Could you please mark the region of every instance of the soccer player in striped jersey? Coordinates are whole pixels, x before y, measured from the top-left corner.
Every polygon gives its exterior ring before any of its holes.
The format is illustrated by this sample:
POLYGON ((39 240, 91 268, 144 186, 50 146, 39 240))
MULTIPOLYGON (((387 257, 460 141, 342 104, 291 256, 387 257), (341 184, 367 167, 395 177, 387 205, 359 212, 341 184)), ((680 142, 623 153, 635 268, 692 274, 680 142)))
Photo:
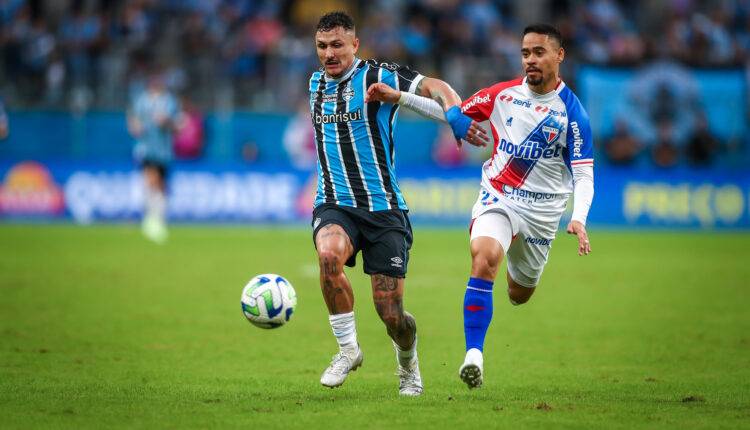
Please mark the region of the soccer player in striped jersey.
POLYGON ((167 87, 163 75, 152 71, 146 90, 137 97, 132 108, 127 114, 127 124, 129 132, 137 140, 133 150, 134 157, 142 168, 145 190, 144 200, 145 205, 142 223, 142 232, 148 239, 161 244, 167 239, 167 201, 166 184, 169 165, 173 157, 172 140, 179 113, 179 103, 167 87))
POLYGON ((379 83, 428 101, 436 101, 440 109, 440 117, 450 124, 457 140, 463 139, 472 144, 484 145, 488 137, 479 125, 460 112, 461 99, 445 82, 423 76, 416 72, 393 63, 358 59, 356 55, 359 45, 353 20, 344 12, 332 12, 321 17, 315 33, 315 44, 322 69, 313 74, 309 82, 310 106, 318 154, 318 184, 312 220, 313 238, 319 259, 321 288, 329 313, 329 321, 340 348, 321 377, 321 384, 330 387, 341 386, 350 372, 361 366, 363 355, 357 340, 353 308, 354 299, 350 283, 343 271, 343 265, 354 267, 356 254, 361 251, 365 273, 370 275, 375 308, 393 342, 397 358, 400 395, 420 396, 423 389, 417 358, 416 320, 403 309, 402 300, 412 235, 406 204, 395 175, 395 144, 393 136, 399 105, 370 99, 367 89, 379 83))

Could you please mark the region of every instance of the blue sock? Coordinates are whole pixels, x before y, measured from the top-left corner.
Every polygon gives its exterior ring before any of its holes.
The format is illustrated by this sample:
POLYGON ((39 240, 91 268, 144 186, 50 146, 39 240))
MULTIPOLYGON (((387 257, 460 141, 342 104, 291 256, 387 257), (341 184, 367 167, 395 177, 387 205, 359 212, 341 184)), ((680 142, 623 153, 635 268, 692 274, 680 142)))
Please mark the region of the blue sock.
POLYGON ((470 348, 476 348, 482 351, 487 330, 492 318, 493 308, 492 292, 493 282, 473 277, 469 279, 464 299, 464 327, 467 352, 470 348))

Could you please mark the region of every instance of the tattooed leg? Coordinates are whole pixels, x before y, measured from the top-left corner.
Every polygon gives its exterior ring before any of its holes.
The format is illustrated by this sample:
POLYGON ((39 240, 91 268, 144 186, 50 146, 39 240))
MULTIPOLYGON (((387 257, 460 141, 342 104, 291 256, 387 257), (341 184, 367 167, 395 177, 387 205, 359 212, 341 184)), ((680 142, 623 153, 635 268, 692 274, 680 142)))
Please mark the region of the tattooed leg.
POLYGON ((373 296, 374 301, 377 312, 384 323, 388 334, 402 350, 410 349, 414 343, 416 335, 416 323, 414 318, 408 313, 403 310, 402 299, 403 293, 404 279, 391 277, 385 275, 377 274, 371 277, 373 296))
POLYGON ((343 268, 345 262, 353 254, 353 247, 348 236, 341 226, 334 224, 330 224, 321 228, 316 235, 316 246, 319 260, 321 289, 330 315, 333 315, 352 312, 354 301, 351 285, 344 273, 343 268))

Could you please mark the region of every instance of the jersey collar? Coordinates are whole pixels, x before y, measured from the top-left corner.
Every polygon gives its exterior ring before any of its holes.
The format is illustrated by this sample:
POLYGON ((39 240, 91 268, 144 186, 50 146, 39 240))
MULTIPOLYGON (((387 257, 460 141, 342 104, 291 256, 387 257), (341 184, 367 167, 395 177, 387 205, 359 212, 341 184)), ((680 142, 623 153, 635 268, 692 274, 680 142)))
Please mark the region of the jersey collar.
POLYGON ((555 89, 545 94, 539 94, 535 92, 528 86, 527 81, 527 77, 523 77, 523 81, 522 82, 525 89, 528 94, 532 97, 542 99, 546 99, 556 94, 558 94, 564 89, 565 85, 564 81, 560 77, 555 89))

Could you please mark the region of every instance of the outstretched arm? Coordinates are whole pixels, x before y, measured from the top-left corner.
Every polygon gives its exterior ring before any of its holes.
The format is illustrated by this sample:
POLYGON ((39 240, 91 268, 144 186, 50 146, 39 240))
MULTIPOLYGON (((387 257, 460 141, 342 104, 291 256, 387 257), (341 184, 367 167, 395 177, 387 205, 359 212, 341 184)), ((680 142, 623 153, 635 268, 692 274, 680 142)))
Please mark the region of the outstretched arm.
POLYGON ((438 79, 425 77, 419 83, 414 94, 397 90, 383 83, 375 83, 369 87, 365 98, 365 102, 376 101, 402 105, 422 115, 435 120, 445 121, 451 126, 459 148, 463 139, 475 146, 486 146, 489 140, 486 131, 475 121, 461 113, 461 100, 457 93, 445 82, 438 79))

